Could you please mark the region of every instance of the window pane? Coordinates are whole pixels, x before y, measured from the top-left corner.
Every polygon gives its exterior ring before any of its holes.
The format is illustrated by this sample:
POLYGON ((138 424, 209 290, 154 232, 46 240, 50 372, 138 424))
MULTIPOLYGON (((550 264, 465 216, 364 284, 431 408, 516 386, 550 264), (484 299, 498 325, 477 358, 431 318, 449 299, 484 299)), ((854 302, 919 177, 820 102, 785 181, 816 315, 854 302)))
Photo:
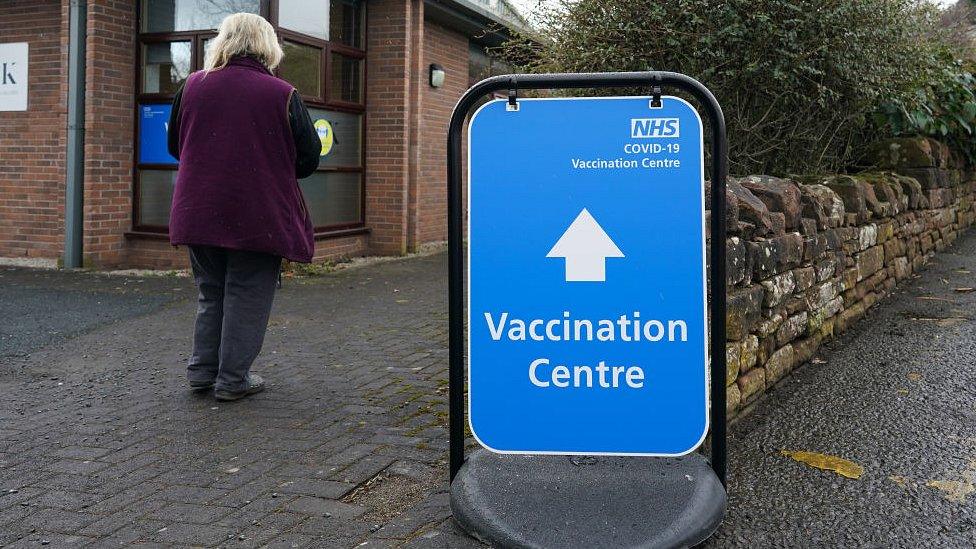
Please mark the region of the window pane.
POLYGON ((285 41, 282 45, 285 56, 279 68, 279 75, 293 85, 303 95, 314 97, 322 97, 321 83, 322 67, 321 49, 285 41))
POLYGON ((143 68, 142 89, 143 93, 175 93, 181 83, 186 79, 190 72, 192 59, 191 42, 154 43, 142 45, 142 64, 143 68))
POLYGON ((177 170, 139 170, 139 184, 138 225, 168 226, 171 205, 177 170))
POLYGON ((332 41, 363 49, 365 48, 363 41, 363 24, 364 16, 363 2, 356 0, 333 0, 330 15, 330 32, 332 41))
POLYGON ((322 227, 341 224, 359 223, 361 211, 361 173, 320 172, 320 171, 305 179, 300 180, 300 185, 304 194, 315 227, 322 227))
POLYGON ((216 29, 221 21, 228 15, 239 12, 260 13, 260 0, 142 0, 141 25, 142 32, 163 32, 216 29))
POLYGON ((280 27, 325 40, 329 40, 329 0, 279 0, 278 22, 280 27))
POLYGON ((345 57, 339 54, 333 53, 332 58, 330 99, 362 104, 362 74, 363 64, 362 60, 345 57))
POLYGON ((309 109, 312 120, 323 141, 323 154, 320 159, 320 167, 362 167, 362 115, 316 109, 309 109))

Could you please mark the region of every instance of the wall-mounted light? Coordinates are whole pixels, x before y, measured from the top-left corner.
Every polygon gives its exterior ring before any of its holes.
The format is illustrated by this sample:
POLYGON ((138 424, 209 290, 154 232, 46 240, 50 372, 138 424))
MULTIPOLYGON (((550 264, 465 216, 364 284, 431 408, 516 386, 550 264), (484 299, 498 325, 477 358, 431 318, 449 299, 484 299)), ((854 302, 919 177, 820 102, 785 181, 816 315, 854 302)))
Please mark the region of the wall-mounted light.
POLYGON ((431 64, 429 67, 429 83, 431 87, 438 88, 442 87, 444 83, 446 74, 443 68, 437 64, 431 64))

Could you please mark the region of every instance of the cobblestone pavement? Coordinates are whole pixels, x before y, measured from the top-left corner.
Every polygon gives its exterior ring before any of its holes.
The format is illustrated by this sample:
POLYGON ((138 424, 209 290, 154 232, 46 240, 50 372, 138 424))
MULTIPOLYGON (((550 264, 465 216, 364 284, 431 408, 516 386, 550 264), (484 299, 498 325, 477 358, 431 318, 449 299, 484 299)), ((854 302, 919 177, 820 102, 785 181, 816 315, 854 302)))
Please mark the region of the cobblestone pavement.
POLYGON ((9 269, 0 272, 0 546, 116 546, 120 544, 301 547, 476 546, 450 524, 446 492, 446 259, 443 254, 286 282, 277 299, 264 350, 254 370, 269 379, 268 392, 228 405, 186 390, 183 375, 194 309, 190 279, 169 277, 143 279, 9 269))
MULTIPOLYGON (((0 268, 0 545, 66 547, 87 546, 480 547, 461 533, 450 518, 446 488, 446 257, 440 254, 287 282, 277 299, 264 351, 255 369, 269 380, 269 390, 246 401, 225 404, 185 390, 183 375, 194 309, 189 278, 137 278, 0 268)), ((976 545, 976 409, 973 402, 976 292, 957 292, 954 288, 976 286, 976 234, 970 233, 852 331, 778 387, 730 430, 731 511, 710 547, 963 547, 976 545), (866 466, 861 480, 849 480, 793 462, 778 453, 783 448, 839 454, 866 466)))

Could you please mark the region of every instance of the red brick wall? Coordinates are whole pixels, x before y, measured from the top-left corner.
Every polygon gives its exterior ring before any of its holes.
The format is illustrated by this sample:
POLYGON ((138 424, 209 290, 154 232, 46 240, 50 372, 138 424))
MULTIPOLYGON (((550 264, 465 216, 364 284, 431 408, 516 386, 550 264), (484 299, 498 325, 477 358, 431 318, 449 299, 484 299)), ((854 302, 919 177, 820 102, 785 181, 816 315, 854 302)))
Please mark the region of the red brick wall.
MULTIPOLYGON (((124 263, 126 268, 166 269, 189 269, 189 264, 186 246, 174 247, 165 239, 153 239, 141 237, 129 237, 127 247, 127 251, 124 263)), ((368 235, 362 234, 325 239, 316 242, 316 248, 313 262, 333 261, 364 255, 366 249, 368 235)))
POLYGON ((0 256, 57 258, 63 249, 63 214, 64 198, 66 103, 67 76, 61 68, 67 64, 67 56, 61 45, 67 38, 67 2, 40 2, 29 0, 5 0, 0 3, 0 43, 27 42, 29 46, 29 96, 27 112, 0 112, 0 256))
MULTIPOLYGON (((426 242, 444 240, 446 223, 444 143, 450 110, 467 85, 467 38, 424 19, 422 0, 376 0, 369 3, 367 34, 367 128, 366 221, 371 233, 317 241, 316 259, 329 259, 366 254, 403 254, 426 242), (444 88, 432 89, 427 83, 429 64, 442 64, 448 75, 444 88)), ((28 113, 0 113, 0 234, 0 256, 58 257, 62 251, 64 232, 63 226, 67 22, 68 0, 57 3, 10 0, 0 3, 4 41, 28 41, 31 45, 31 101, 28 113)), ((126 236, 131 227, 136 39, 136 0, 91 0, 88 9, 84 247, 86 265, 104 268, 120 266, 169 268, 186 266, 185 252, 171 248, 165 241, 126 236)))
POLYGON ((378 0, 369 2, 367 17, 367 72, 366 95, 367 114, 366 151, 366 223, 371 229, 369 252, 375 254, 401 254, 406 251, 407 207, 409 172, 408 132, 409 108, 409 61, 413 44, 410 31, 412 10, 411 4, 422 0, 378 0))
POLYGON ((84 257, 86 263, 96 267, 114 267, 124 263, 126 241, 124 233, 131 228, 133 147, 136 40, 136 0, 91 0, 88 4, 87 77, 85 171, 84 257))
POLYGON ((452 111, 457 101, 468 87, 468 37, 427 20, 424 27, 424 84, 421 89, 422 99, 422 126, 420 138, 420 172, 417 204, 419 220, 415 240, 418 244, 447 240, 446 143, 447 131, 452 111), (440 88, 434 88, 429 85, 427 72, 430 64, 438 64, 444 68, 446 75, 445 84, 440 88))

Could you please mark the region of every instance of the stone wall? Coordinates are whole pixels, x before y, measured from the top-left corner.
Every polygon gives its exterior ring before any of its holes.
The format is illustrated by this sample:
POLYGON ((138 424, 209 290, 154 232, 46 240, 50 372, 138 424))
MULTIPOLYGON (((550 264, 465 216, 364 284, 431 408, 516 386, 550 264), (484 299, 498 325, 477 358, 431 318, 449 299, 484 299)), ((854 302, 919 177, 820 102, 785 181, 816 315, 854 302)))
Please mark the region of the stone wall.
POLYGON ((973 198, 976 178, 946 146, 931 139, 893 139, 875 145, 869 159, 875 170, 858 174, 784 179, 762 176, 731 178, 728 187, 727 243, 728 297, 727 324, 727 388, 729 416, 733 416, 796 367, 811 359, 820 344, 844 331, 864 315, 868 309, 891 292, 895 285, 923 267, 930 257, 953 242, 960 231, 974 224, 973 198))

